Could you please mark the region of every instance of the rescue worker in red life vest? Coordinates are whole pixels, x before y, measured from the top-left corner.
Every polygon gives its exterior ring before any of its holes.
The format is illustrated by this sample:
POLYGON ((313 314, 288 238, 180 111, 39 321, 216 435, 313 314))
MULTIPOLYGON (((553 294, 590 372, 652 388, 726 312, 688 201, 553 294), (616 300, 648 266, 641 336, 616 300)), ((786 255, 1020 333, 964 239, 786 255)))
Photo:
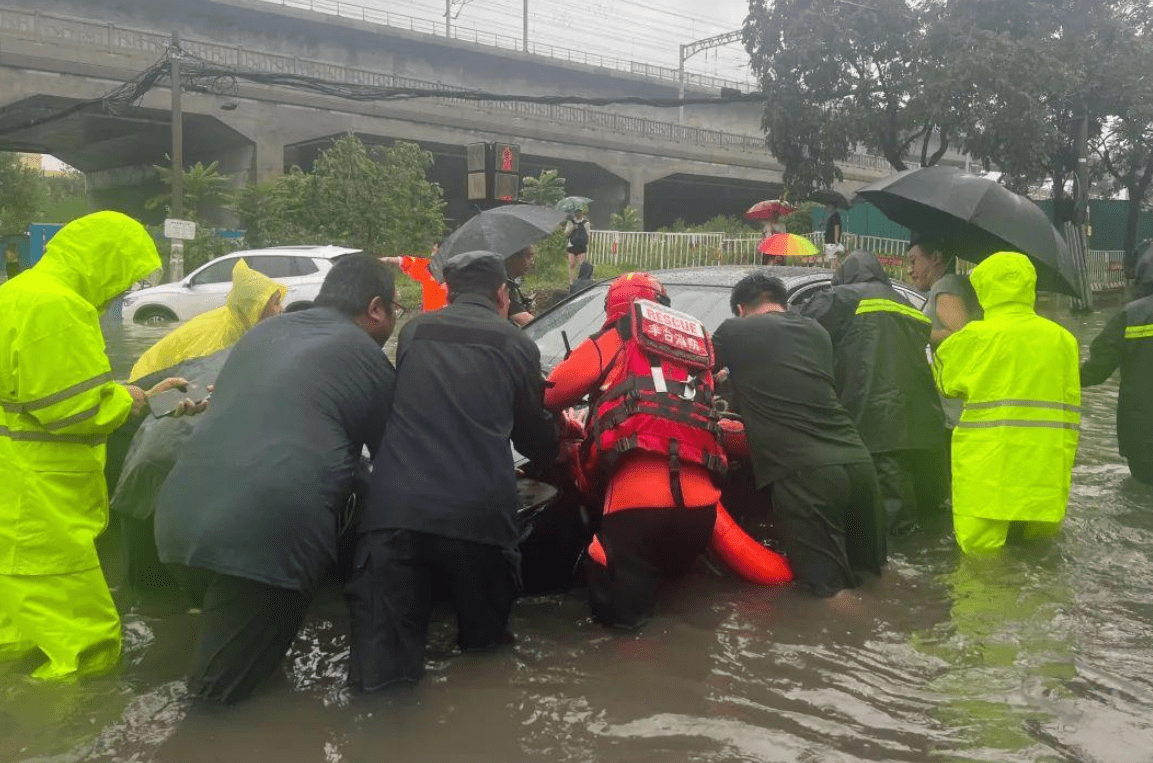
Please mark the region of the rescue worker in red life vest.
POLYGON ((545 407, 559 411, 578 403, 586 394, 591 396, 587 469, 605 485, 604 514, 601 526, 587 553, 585 568, 593 617, 606 626, 641 627, 652 615, 659 583, 686 573, 710 541, 720 494, 712 478, 726 469, 726 460, 718 438, 717 415, 713 407, 712 349, 710 336, 696 318, 671 310, 664 287, 646 273, 629 273, 612 282, 605 298, 606 319, 601 331, 585 341, 551 372, 545 394, 545 407))

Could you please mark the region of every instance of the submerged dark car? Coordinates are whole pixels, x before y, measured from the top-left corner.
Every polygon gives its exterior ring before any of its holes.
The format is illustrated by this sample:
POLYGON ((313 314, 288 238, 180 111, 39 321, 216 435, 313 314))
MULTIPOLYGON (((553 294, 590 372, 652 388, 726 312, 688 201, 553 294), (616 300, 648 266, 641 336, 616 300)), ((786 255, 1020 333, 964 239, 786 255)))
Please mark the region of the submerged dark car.
MULTIPOLYGON (((584 505, 589 502, 558 469, 539 479, 524 477, 519 480, 523 505, 520 520, 524 534, 521 545, 524 583, 528 594, 562 588, 570 582, 581 553, 590 540, 600 507, 584 505)), ((674 308, 699 318, 711 332, 732 315, 729 304, 730 290, 741 278, 757 269, 782 279, 788 291, 790 309, 796 309, 831 286, 833 271, 819 268, 780 266, 760 268, 745 266, 715 266, 650 272, 664 285, 674 308)), ((546 373, 564 359, 568 348, 574 348, 602 327, 604 320, 604 300, 611 278, 562 301, 540 315, 524 329, 541 350, 541 363, 546 373)), ((758 538, 769 532, 762 507, 754 505, 750 470, 738 462, 732 463, 722 502, 737 521, 758 538)), ((924 305, 925 297, 910 286, 895 281, 893 287, 919 309, 924 305)))

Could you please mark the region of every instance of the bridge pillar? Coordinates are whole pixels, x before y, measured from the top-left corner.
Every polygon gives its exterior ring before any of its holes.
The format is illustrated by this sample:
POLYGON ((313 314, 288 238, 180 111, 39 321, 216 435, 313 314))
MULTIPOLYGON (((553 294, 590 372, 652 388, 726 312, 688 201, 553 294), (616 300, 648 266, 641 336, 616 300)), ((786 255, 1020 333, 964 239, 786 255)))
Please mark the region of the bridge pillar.
POLYGON ((253 165, 256 182, 260 183, 274 179, 284 173, 285 159, 285 143, 273 136, 257 135, 255 143, 255 154, 253 165))
MULTIPOLYGON (((621 178, 627 183, 628 188, 625 198, 625 205, 635 207, 642 222, 646 221, 645 208, 645 188, 647 184, 665 177, 668 173, 641 166, 629 165, 620 166, 608 165, 602 165, 608 170, 621 178)), ((648 230, 647 222, 643 229, 648 230)))

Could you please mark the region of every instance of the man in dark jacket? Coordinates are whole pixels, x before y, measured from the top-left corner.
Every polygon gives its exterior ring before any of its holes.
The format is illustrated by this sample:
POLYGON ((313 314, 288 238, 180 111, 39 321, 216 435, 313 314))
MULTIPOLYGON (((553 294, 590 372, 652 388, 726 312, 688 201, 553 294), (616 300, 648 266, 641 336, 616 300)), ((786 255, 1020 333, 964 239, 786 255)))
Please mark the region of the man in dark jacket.
POLYGON ((712 336, 718 364, 729 369, 737 409, 744 417, 756 486, 771 501, 784 548, 797 581, 821 597, 860 585, 859 570, 878 574, 887 559, 885 522, 872 460, 836 393, 833 380, 833 349, 827 332, 812 319, 787 311, 787 292, 781 280, 757 271, 741 280, 733 289, 730 304, 737 318, 726 320, 712 336))
POLYGON ((242 700, 275 671, 294 639, 319 581, 336 560, 338 535, 346 515, 363 448, 376 448, 382 436, 395 385, 395 372, 381 349, 395 326, 393 278, 388 267, 374 258, 352 254, 336 263, 326 277, 312 308, 259 323, 236 344, 219 374, 210 405, 162 487, 154 519, 159 556, 203 613, 189 689, 200 696, 227 703, 242 700))
POLYGON ((1091 344, 1090 356, 1081 368, 1081 386, 1092 386, 1104 382, 1119 365, 1121 373, 1117 418, 1117 430, 1120 454, 1127 459, 1131 475, 1140 482, 1153 486, 1153 244, 1138 259, 1135 270, 1137 299, 1129 303, 1113 317, 1091 344))
POLYGON ((874 255, 857 249, 835 271, 832 288, 813 297, 801 313, 818 321, 829 333, 835 352, 835 384, 838 394, 874 460, 890 530, 905 530, 943 505, 946 495, 945 419, 926 356, 932 322, 897 292, 874 255))
POLYGON ((422 675, 434 580, 447 586, 457 618, 457 642, 462 649, 483 649, 511 641, 508 619, 520 586, 517 514, 519 503, 510 439, 519 452, 538 464, 552 464, 559 450, 555 420, 542 408, 543 386, 538 347, 507 319, 509 297, 502 257, 490 252, 468 252, 452 258, 445 266, 450 306, 414 319, 401 331, 397 354, 398 375, 396 395, 388 427, 376 459, 355 556, 355 572, 346 589, 352 620, 350 683, 370 691, 404 680, 417 681, 422 675))

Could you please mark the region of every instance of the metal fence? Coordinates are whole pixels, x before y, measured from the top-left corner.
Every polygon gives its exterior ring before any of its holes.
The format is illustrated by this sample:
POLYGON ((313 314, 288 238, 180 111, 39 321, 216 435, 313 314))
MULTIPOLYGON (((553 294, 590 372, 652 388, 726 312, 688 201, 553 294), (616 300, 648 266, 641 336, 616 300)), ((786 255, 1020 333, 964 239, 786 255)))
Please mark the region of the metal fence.
POLYGON ((631 269, 646 270, 712 265, 718 264, 718 259, 724 237, 723 233, 672 233, 605 231, 595 230, 590 232, 588 260, 595 264, 604 263, 631 269))

